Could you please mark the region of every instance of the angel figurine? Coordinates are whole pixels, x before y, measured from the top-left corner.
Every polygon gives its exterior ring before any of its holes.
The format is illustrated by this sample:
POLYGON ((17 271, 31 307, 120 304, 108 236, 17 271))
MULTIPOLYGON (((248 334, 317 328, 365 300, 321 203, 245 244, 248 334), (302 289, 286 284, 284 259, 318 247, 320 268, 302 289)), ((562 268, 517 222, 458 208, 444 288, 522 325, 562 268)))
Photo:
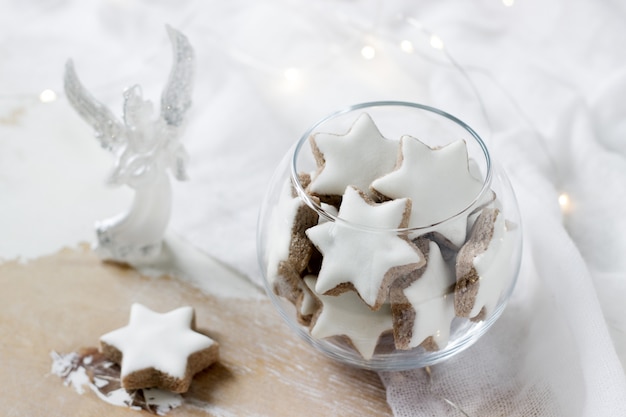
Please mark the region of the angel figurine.
POLYGON ((71 60, 66 63, 64 86, 68 100, 81 117, 95 129, 95 134, 102 147, 114 154, 115 158, 114 168, 107 182, 115 186, 127 185, 135 191, 132 205, 128 211, 112 218, 96 222, 97 244, 95 249, 101 259, 134 265, 148 264, 158 258, 161 252, 163 239, 170 217, 172 195, 169 172, 178 180, 186 180, 187 154, 180 140, 183 129, 184 116, 191 104, 194 58, 193 50, 186 37, 178 31, 168 26, 167 31, 173 50, 173 63, 167 83, 161 95, 160 112, 157 118, 153 118, 154 108, 151 102, 143 99, 141 87, 136 85, 124 90, 123 121, 118 120, 112 112, 89 93, 78 78, 71 60))

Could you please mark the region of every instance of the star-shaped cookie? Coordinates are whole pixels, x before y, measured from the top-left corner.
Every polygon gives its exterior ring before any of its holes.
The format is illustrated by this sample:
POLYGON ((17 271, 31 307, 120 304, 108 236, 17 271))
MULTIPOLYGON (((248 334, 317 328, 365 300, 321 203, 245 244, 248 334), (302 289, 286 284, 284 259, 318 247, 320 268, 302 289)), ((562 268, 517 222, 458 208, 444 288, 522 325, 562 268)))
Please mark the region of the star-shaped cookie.
MULTIPOLYGON (((373 181, 371 186, 375 192, 392 199, 403 198, 410 198, 413 204, 408 227, 427 227, 449 218, 467 207, 478 195, 482 188, 482 181, 475 178, 469 171, 466 145, 463 139, 453 142, 443 147, 434 149, 416 139, 409 136, 402 136, 401 141, 401 157, 395 170, 373 181)), ((442 224, 437 231, 457 247, 463 244, 466 234, 467 215, 462 215, 455 221, 442 224)))
POLYGON ((369 115, 363 112, 357 119, 348 132, 343 135, 339 135, 327 133, 316 133, 310 137, 310 142, 318 167, 317 175, 313 178, 308 190, 312 193, 321 197, 330 196, 341 196, 348 185, 352 185, 359 189, 369 192, 369 186, 374 179, 391 171, 395 165, 399 149, 399 142, 390 140, 383 137, 369 115))
MULTIPOLYGON (((307 267, 314 250, 313 246, 305 234, 306 229, 318 223, 318 214, 299 199, 291 181, 287 180, 283 185, 278 203, 273 209, 270 218, 267 251, 267 278, 277 295, 284 297, 294 303, 302 291, 302 284, 300 275, 307 267)), ((300 174, 300 182, 307 185, 310 179, 308 175, 300 174)))
POLYGON ((501 211, 496 208, 486 208, 482 210, 471 231, 469 239, 459 252, 456 259, 456 277, 455 302, 456 316, 473 318, 481 315, 481 311, 489 315, 495 308, 504 287, 508 281, 511 260, 514 247, 514 243, 512 230, 514 226, 506 221, 501 211))
POLYGON ((449 338, 451 322, 455 316, 454 303, 454 287, 456 280, 455 272, 446 264, 436 243, 426 239, 420 239, 419 245, 427 259, 427 264, 419 272, 419 277, 408 284, 393 286, 390 295, 394 326, 394 337, 397 349, 410 349, 420 345, 429 350, 438 350, 447 344, 449 338))
MULTIPOLYGON (((316 285, 316 293, 328 295, 337 295, 353 288, 371 309, 376 310, 385 302, 391 282, 398 277, 422 266, 425 262, 423 256, 417 247, 404 236, 391 232, 365 230, 349 226, 340 221, 323 223, 308 229, 305 233, 323 255, 321 268, 316 285)), ((379 229, 395 229, 405 227, 411 204, 409 199, 399 199, 377 204, 368 199, 366 195, 350 185, 345 191, 339 213, 339 218, 352 223, 379 229)))
POLYGON ((188 391, 193 375, 217 361, 219 347, 218 343, 206 336, 195 331, 194 310, 190 307, 182 307, 163 314, 157 313, 140 304, 136 303, 131 306, 129 325, 100 336, 100 347, 103 354, 111 361, 120 364, 122 385, 125 389, 160 388, 179 393, 188 391))
MULTIPOLYGON (((352 290, 337 296, 327 296, 316 294, 323 306, 314 315, 311 322, 311 335, 318 339, 335 336, 347 336, 356 350, 366 359, 370 359, 373 355, 380 336, 384 332, 392 328, 391 311, 388 303, 377 311, 370 310, 352 290)), ((315 279, 312 275, 303 278, 311 291, 315 293, 315 279)))

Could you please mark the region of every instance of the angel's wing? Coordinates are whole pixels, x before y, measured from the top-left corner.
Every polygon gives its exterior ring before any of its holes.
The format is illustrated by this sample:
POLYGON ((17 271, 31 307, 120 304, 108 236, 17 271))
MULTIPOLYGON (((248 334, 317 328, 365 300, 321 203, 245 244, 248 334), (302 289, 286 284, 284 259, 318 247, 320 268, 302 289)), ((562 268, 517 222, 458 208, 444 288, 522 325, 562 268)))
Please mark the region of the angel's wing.
POLYGON ((64 79, 64 85, 65 93, 70 103, 82 118, 95 129, 96 135, 103 147, 108 150, 114 151, 125 142, 124 131, 124 127, 116 118, 112 112, 92 96, 81 83, 75 71, 72 60, 68 60, 66 64, 64 79))
POLYGON ((176 126, 180 126, 183 122, 185 113, 191 105, 191 98, 194 74, 194 52, 187 38, 183 34, 167 25, 168 35, 172 44, 173 52, 173 65, 166 85, 162 93, 161 100, 161 116, 169 125, 176 126))

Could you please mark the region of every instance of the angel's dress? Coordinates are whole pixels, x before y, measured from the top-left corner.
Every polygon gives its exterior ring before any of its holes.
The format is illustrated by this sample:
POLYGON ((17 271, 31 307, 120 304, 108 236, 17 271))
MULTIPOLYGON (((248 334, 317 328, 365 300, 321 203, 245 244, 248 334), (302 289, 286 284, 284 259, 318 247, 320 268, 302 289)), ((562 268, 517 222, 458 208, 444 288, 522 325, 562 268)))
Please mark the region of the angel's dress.
POLYGON ((133 202, 129 211, 120 215, 96 223, 96 229, 98 242, 95 250, 102 259, 134 265, 146 264, 153 261, 161 255, 162 240, 168 225, 170 217, 172 195, 170 180, 166 172, 160 172, 150 183, 136 189, 133 202))

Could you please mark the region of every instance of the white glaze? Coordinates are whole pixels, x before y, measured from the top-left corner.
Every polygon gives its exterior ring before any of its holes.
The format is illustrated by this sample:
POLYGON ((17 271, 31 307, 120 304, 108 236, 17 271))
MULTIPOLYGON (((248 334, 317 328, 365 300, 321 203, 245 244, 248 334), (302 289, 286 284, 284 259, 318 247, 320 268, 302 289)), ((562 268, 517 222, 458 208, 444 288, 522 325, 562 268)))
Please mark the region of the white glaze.
POLYGON ((132 406, 133 402, 133 399, 127 390, 119 388, 110 392, 106 394, 102 392, 94 385, 88 385, 89 388, 96 394, 98 398, 107 403, 115 406, 128 407, 136 410, 140 410, 141 408, 137 406, 132 406))
POLYGON ((456 281, 455 273, 444 261, 438 245, 431 241, 429 245, 429 253, 427 266, 423 274, 403 291, 405 296, 415 311, 415 318, 412 331, 412 337, 409 343, 409 347, 415 347, 422 343, 427 337, 432 336, 440 349, 448 343, 451 322, 455 316, 453 286, 456 281))
POLYGON ((395 165, 399 148, 398 142, 385 139, 381 134, 368 114, 363 113, 357 119, 348 132, 344 135, 340 135, 325 133, 318 133, 313 136, 316 146, 323 155, 325 162, 323 168, 310 184, 309 190, 314 193, 332 195, 341 195, 349 184, 369 193, 369 186, 374 179, 391 171, 395 165))
POLYGON ((268 235, 267 274, 268 281, 272 283, 276 280, 278 272, 278 266, 280 262, 288 259, 292 232, 295 220, 299 207, 303 204, 298 197, 294 198, 292 194, 292 187, 290 179, 287 179, 283 185, 278 202, 271 215, 268 235))
MULTIPOLYGON (((437 149, 433 149, 416 139, 409 136, 403 136, 401 140, 402 161, 395 170, 384 176, 373 181, 372 188, 389 198, 410 198, 413 202, 409 227, 422 227, 429 226, 453 216, 469 205, 482 189, 482 181, 478 180, 470 173, 466 146, 464 140, 459 140, 437 149)), ((465 240, 467 215, 462 215, 453 221, 444 223, 436 230, 459 247, 465 240)))
POLYGON ((188 357, 194 353, 212 346, 215 342, 208 337, 192 330, 191 326, 194 313, 192 307, 182 307, 163 314, 157 313, 136 302, 131 308, 130 319, 128 325, 101 336, 100 340, 115 347, 122 352, 123 358, 121 366, 121 379, 134 372, 149 368, 153 368, 177 378, 184 378, 186 371, 188 357))
MULTIPOLYGON (((105 393, 102 389, 111 382, 94 376, 92 383, 85 367, 78 364, 79 355, 74 352, 69 354, 61 355, 56 352, 51 352, 51 356, 53 360, 51 373, 64 379, 64 384, 73 387, 77 393, 82 395, 85 391, 85 386, 96 394, 98 398, 107 403, 115 406, 128 407, 139 411, 141 407, 133 405, 134 399, 128 391, 123 388, 119 388, 115 390, 105 393)), ((182 405, 184 400, 180 394, 158 389, 144 389, 143 392, 146 404, 159 415, 164 415, 169 411, 182 405)), ((88 356, 83 359, 83 363, 88 365, 93 357, 88 356)))
MULTIPOLYGON (((379 338, 382 333, 392 328, 391 310, 389 304, 384 305, 377 311, 373 311, 365 305, 354 291, 349 291, 337 296, 327 296, 316 294, 322 303, 322 309, 311 330, 311 335, 317 339, 342 335, 347 336, 358 351, 365 359, 370 359, 373 355, 379 338)), ((315 292, 315 280, 312 276, 308 276, 303 279, 308 287, 315 292)))
POLYGON ((67 354, 60 354, 53 351, 50 355, 53 361, 51 369, 51 374, 61 377, 64 381, 64 385, 73 387, 78 394, 82 394, 85 392, 84 387, 90 383, 89 378, 84 367, 78 365, 79 355, 74 352, 67 354))
MULTIPOLYGON (((312 289, 311 291, 306 288, 302 290, 303 297, 302 301, 300 305, 300 313, 303 317, 314 313, 316 309, 316 303, 315 298, 312 293, 312 289)), ((315 283, 316 276, 312 275, 308 275, 303 279, 308 280, 314 280, 311 282, 315 283)))
POLYGON ((183 397, 179 394, 160 389, 150 388, 143 389, 144 397, 148 405, 152 407, 156 407, 158 415, 165 415, 169 411, 183 404, 183 397))
MULTIPOLYGON (((329 204, 323 203, 319 204, 323 210, 327 213, 333 216, 337 217, 339 213, 338 209, 334 206, 329 204)), ((320 215, 319 219, 319 223, 322 223, 329 220, 325 217, 320 215)))
MULTIPOLYGON (((326 222, 307 229, 306 234, 323 255, 323 259, 316 285, 316 292, 323 294, 343 283, 352 283, 360 296, 369 306, 374 307, 379 296, 385 275, 391 268, 411 264, 419 264, 424 262, 423 256, 416 247, 395 233, 387 232, 371 232, 347 226, 339 222, 326 222)), ((406 198, 373 205, 364 200, 355 188, 347 186, 338 217, 354 223, 379 228, 398 228, 404 217, 408 202, 406 198)))
POLYGON ((473 264, 479 277, 479 286, 474 305, 470 313, 470 317, 475 317, 484 306, 489 315, 496 306, 503 289, 507 283, 510 272, 510 264, 514 246, 514 234, 512 231, 515 226, 506 222, 503 213, 499 212, 494 223, 494 233, 486 251, 476 256, 473 260, 473 264))

